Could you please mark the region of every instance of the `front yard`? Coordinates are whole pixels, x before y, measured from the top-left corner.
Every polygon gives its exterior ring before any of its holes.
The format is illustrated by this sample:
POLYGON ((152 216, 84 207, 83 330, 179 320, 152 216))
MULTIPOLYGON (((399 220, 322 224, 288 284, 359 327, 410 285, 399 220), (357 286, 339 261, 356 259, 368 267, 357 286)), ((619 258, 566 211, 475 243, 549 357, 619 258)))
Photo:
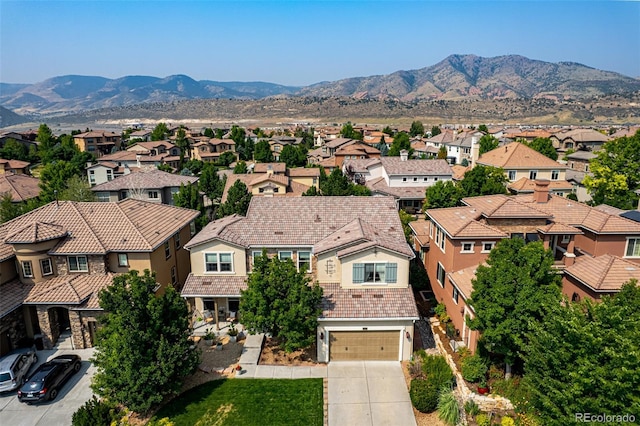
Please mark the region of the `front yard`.
POLYGON ((257 379, 245 380, 223 379, 209 382, 192 389, 172 401, 155 414, 153 421, 167 417, 175 426, 210 425, 223 426, 242 425, 323 425, 323 379, 298 379, 294 380, 274 379, 257 379))

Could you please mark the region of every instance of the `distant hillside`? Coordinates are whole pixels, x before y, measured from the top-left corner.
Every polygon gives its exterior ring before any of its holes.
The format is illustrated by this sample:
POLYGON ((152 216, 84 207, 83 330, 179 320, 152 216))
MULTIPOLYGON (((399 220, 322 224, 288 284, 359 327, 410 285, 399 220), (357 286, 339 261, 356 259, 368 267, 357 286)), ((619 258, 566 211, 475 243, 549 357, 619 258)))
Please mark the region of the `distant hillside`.
POLYGON ((324 82, 301 88, 261 82, 221 82, 205 80, 197 81, 185 75, 175 75, 164 78, 145 76, 128 76, 117 79, 71 75, 52 78, 32 85, 0 84, 0 105, 22 114, 56 115, 145 104, 203 99, 255 100, 274 97, 336 98, 375 99, 408 102, 423 100, 488 100, 511 99, 547 99, 557 101, 576 99, 585 99, 618 94, 624 95, 640 91, 640 80, 612 72, 599 70, 575 63, 564 62, 550 63, 514 55, 486 58, 470 55, 451 55, 439 63, 422 69, 396 72, 387 75, 351 78, 332 82, 324 82))
POLYGON ((31 120, 27 118, 17 114, 4 107, 0 106, 0 128, 16 125, 24 123, 31 121, 31 120))

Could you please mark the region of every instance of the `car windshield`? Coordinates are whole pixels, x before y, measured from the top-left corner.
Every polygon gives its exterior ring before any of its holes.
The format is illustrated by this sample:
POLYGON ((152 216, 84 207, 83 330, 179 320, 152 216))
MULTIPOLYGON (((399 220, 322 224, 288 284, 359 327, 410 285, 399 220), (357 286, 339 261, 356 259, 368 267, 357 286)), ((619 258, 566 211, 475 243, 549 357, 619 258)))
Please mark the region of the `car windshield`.
POLYGON ((9 373, 1 373, 0 376, 0 382, 10 381, 11 379, 11 377, 9 373))

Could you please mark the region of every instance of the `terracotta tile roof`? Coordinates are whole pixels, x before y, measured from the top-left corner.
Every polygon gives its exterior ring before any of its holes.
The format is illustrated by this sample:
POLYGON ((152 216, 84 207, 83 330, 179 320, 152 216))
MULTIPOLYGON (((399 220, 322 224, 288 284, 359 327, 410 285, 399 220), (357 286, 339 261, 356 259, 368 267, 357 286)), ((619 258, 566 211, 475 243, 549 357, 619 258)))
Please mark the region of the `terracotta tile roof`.
POLYGON ((241 296, 241 290, 247 290, 246 277, 228 276, 196 276, 190 273, 181 292, 182 297, 195 297, 210 296, 214 297, 235 296, 241 296))
POLYGON ((173 206, 130 199, 126 199, 118 202, 77 202, 67 201, 53 202, 0 225, 0 261, 14 256, 12 245, 6 242, 7 238, 20 232, 33 234, 29 227, 36 223, 46 223, 50 227, 45 235, 50 235, 56 225, 69 233, 49 253, 58 255, 79 254, 106 254, 110 252, 150 252, 154 250, 179 230, 197 217, 200 212, 173 206))
POLYGON ((567 166, 559 163, 547 157, 519 142, 513 142, 485 153, 478 158, 477 164, 503 168, 504 169, 566 169, 567 166))
POLYGON ((501 195, 489 196, 468 197, 463 199, 464 203, 478 208, 483 216, 490 218, 551 218, 553 214, 538 208, 540 203, 530 205, 518 202, 512 197, 501 195))
POLYGON ((462 180, 464 177, 465 173, 469 170, 470 170, 470 166, 464 166, 456 164, 457 165, 454 165, 450 166, 452 171, 452 178, 455 180, 462 180))
POLYGON ((448 176, 452 176, 452 171, 450 166, 446 160, 409 160, 403 161, 398 157, 382 157, 380 160, 386 172, 389 176, 400 175, 425 175, 448 176))
POLYGON ((542 227, 538 227, 537 230, 544 234, 560 234, 564 235, 571 234, 582 234, 584 233, 575 227, 559 223, 553 223, 542 227))
POLYGON ((68 235, 68 233, 66 229, 60 225, 41 222, 31 222, 33 223, 28 223, 23 227, 5 238, 5 243, 12 244, 34 244, 64 237, 68 235))
POLYGON ((273 173, 279 173, 284 174, 286 170, 286 163, 255 163, 254 168, 254 173, 266 173, 269 171, 273 171, 273 173))
POLYGON ((9 159, 0 159, 0 164, 4 164, 8 166, 9 168, 14 169, 23 169, 29 166, 30 164, 29 162, 17 160, 9 159))
POLYGON ((159 147, 163 147, 167 150, 176 147, 175 144, 169 141, 140 141, 142 142, 137 142, 129 146, 126 150, 136 152, 144 151, 148 152, 159 147), (137 149, 137 147, 143 148, 143 150, 137 149))
POLYGON ((488 225, 479 221, 481 212, 474 208, 466 207, 454 207, 452 208, 430 209, 426 211, 426 215, 431 218, 438 224, 453 238, 466 238, 475 237, 498 238, 505 238, 509 236, 497 228, 488 225))
POLYGON ((353 139, 343 138, 334 138, 336 139, 332 139, 327 142, 325 142, 324 146, 328 148, 338 148, 338 147, 343 145, 346 143, 353 141, 353 139))
POLYGON ((514 133, 510 135, 510 137, 517 138, 533 139, 534 138, 548 138, 552 135, 548 131, 540 129, 535 129, 537 130, 530 130, 522 131, 518 133, 514 133))
POLYGON ((599 142, 603 143, 608 141, 611 138, 593 129, 574 129, 565 132, 557 133, 553 135, 562 141, 569 138, 577 142, 599 142))
POLYGON ((610 292, 615 292, 620 290, 623 284, 633 278, 637 279, 640 283, 640 265, 619 257, 607 254, 593 258, 584 255, 577 258, 576 263, 564 269, 564 273, 568 274, 586 285, 595 291, 610 292))
POLYGON ((353 197, 252 197, 246 218, 224 218, 210 223, 184 247, 188 248, 208 240, 218 239, 245 247, 261 247, 285 244, 314 246, 319 243, 321 248, 331 244, 331 237, 346 236, 350 234, 342 231, 361 232, 366 240, 374 242, 383 247, 413 258, 413 252, 406 242, 393 197, 353 197), (296 220, 286 220, 294 215, 296 220))
POLYGON ((116 274, 109 273, 105 274, 85 274, 63 275, 41 282, 33 286, 24 301, 24 304, 34 305, 35 304, 54 304, 77 305, 84 304, 86 308, 99 308, 99 304, 86 304, 91 297, 95 295, 96 303, 99 291, 111 285, 116 274))
POLYGON ((2 318, 21 306, 22 306, 24 300, 35 285, 31 284, 24 284, 19 281, 19 279, 16 279, 0 285, 0 318, 2 318))
POLYGON ((10 193, 13 202, 19 202, 28 200, 39 196, 41 190, 39 186, 40 180, 36 178, 22 174, 4 173, 6 174, 0 174, 0 194, 10 193))
POLYGON ((118 191, 133 188, 142 190, 151 189, 158 189, 174 187, 180 187, 181 184, 188 185, 196 183, 199 179, 194 176, 186 176, 170 173, 155 169, 120 176, 114 179, 92 187, 91 190, 95 192, 108 191, 118 191))
POLYGON ((620 215, 626 212, 626 210, 624 210, 610 206, 605 204, 601 204, 599 205, 593 207, 593 208, 604 213, 612 215, 620 215))
POLYGON ((131 162, 139 160, 141 163, 154 162, 160 162, 166 157, 170 154, 167 152, 163 154, 155 155, 145 155, 131 151, 117 151, 117 152, 110 154, 105 155, 99 158, 98 161, 99 163, 109 161, 117 162, 126 161, 131 162))
POLYGON ((263 173, 261 174, 251 174, 252 179, 250 181, 251 188, 252 187, 259 184, 265 182, 275 182, 287 186, 289 182, 289 177, 282 175, 276 175, 268 173, 263 173))
POLYGON ((383 177, 382 177, 365 182, 366 186, 374 193, 392 196, 399 199, 416 199, 421 200, 425 198, 425 192, 428 186, 394 187, 389 187, 383 177))
POLYGON ((412 230, 413 234, 421 245, 424 246, 428 243, 429 239, 429 222, 422 217, 414 221, 409 222, 409 226, 412 230))
MULTIPOLYGON (((523 177, 513 182, 506 186, 511 189, 520 193, 525 192, 533 192, 536 185, 534 180, 529 179, 525 177, 523 177)), ((573 187, 573 185, 565 180, 557 180, 553 181, 549 181, 548 190, 571 190, 573 187)))
POLYGON ((292 177, 320 177, 320 169, 315 167, 305 168, 307 167, 297 167, 295 168, 287 169, 287 174, 292 177))
POLYGON ((447 275, 449 279, 458 289, 465 300, 471 297, 473 290, 472 280, 474 280, 476 276, 476 272, 479 265, 475 265, 473 266, 449 273, 447 275))
POLYGON ((320 284, 323 289, 323 298, 321 303, 322 313, 318 319, 373 319, 377 318, 389 320, 394 318, 403 319, 420 319, 411 287, 401 288, 361 288, 349 289, 341 288, 340 283, 330 283, 328 284, 320 284))

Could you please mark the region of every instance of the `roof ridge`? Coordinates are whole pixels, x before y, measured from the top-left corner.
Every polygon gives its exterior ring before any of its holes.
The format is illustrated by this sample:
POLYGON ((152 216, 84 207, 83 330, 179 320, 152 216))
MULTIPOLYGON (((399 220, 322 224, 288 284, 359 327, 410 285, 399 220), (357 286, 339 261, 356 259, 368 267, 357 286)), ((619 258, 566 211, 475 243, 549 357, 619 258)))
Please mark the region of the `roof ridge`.
POLYGON ((122 213, 122 215, 126 220, 133 228, 135 231, 148 246, 151 249, 153 249, 152 245, 149 242, 145 236, 140 232, 138 228, 131 220, 122 207, 121 208, 120 202, 115 202, 116 206, 118 210, 122 213))
POLYGON ((600 288, 604 281, 615 260, 615 256, 614 256, 607 254, 606 255, 610 256, 605 268, 602 269, 602 272, 598 279, 597 284, 597 288, 600 288))
POLYGON ((78 208, 76 204, 77 204, 77 202, 71 201, 67 202, 70 203, 71 207, 77 212, 80 217, 82 221, 86 226, 89 229, 90 233, 100 245, 103 251, 105 252, 107 251, 105 247, 103 242, 93 230, 82 213, 78 208))
POLYGON ((9 179, 9 177, 12 176, 16 176, 15 174, 11 174, 10 176, 5 176, 5 180, 9 185, 11 188, 17 195, 20 201, 24 201, 24 199, 18 190, 14 185, 12 181, 14 179, 9 179))

